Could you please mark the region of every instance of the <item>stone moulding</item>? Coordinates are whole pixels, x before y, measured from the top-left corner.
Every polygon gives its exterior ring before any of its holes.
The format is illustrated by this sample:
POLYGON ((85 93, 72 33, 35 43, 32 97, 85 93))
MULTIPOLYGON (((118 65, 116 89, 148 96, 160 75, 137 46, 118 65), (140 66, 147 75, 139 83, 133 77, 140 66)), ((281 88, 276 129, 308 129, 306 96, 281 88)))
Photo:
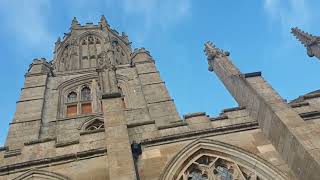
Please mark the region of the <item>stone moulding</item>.
POLYGON ((99 129, 87 131, 80 132, 80 136, 84 135, 97 133, 104 132, 105 132, 105 131, 104 127, 103 129, 99 129))
POLYGON ((160 130, 172 128, 183 126, 188 126, 188 123, 181 120, 181 122, 177 122, 167 125, 162 125, 157 127, 158 130, 160 130))
POLYGON ((316 98, 320 97, 320 93, 313 93, 315 94, 311 94, 305 95, 302 97, 305 99, 309 99, 316 98))
POLYGON ((301 118, 303 118, 305 120, 309 120, 313 119, 320 118, 320 111, 313 111, 309 112, 301 113, 299 114, 301 118))
POLYGON ((16 149, 12 150, 8 149, 10 150, 5 151, 4 156, 4 158, 13 157, 13 156, 17 156, 21 155, 21 149, 16 149))
POLYGON ((79 140, 75 140, 75 141, 62 142, 56 143, 55 147, 58 148, 59 148, 71 145, 78 144, 79 144, 79 140))
POLYGON ((127 124, 128 129, 129 128, 132 128, 145 125, 155 124, 155 121, 154 120, 150 120, 148 121, 141 122, 131 123, 127 124))
POLYGON ((246 108, 245 106, 241 106, 239 107, 229 108, 222 110, 223 113, 235 111, 247 109, 246 108))
POLYGON ((122 97, 121 93, 112 93, 108 94, 104 94, 102 95, 102 99, 104 99, 117 98, 122 97))
POLYGON ((247 73, 243 74, 243 77, 246 78, 255 77, 260 76, 263 74, 260 72, 250 72, 252 73, 247 73))
POLYGON ((172 179, 173 180, 177 179, 179 174, 182 170, 185 167, 192 157, 198 154, 203 154, 203 152, 210 153, 221 157, 225 157, 233 160, 240 164, 253 170, 265 179, 271 179, 284 180, 289 178, 275 167, 263 159, 238 147, 231 145, 218 141, 206 139, 197 139, 186 146, 171 159, 167 164, 163 170, 159 179, 162 180, 172 179))
POLYGON ((178 141, 185 138, 188 139, 194 139, 198 137, 199 136, 211 136, 215 133, 216 135, 225 134, 233 132, 238 132, 246 130, 257 129, 259 128, 258 123, 259 122, 247 122, 249 123, 244 123, 215 128, 208 129, 195 131, 188 132, 177 134, 165 136, 149 139, 145 139, 141 141, 141 144, 147 146, 152 146, 156 144, 167 143, 171 143, 174 141, 178 141))
POLYGON ((206 113, 204 112, 196 112, 194 113, 185 114, 183 117, 185 119, 186 119, 199 116, 206 116, 206 113))
POLYGON ((3 151, 7 151, 9 148, 6 146, 2 146, 4 147, 0 147, 0 152, 3 151))
POLYGON ((219 115, 221 116, 210 118, 211 122, 212 121, 225 120, 229 118, 227 115, 219 115))
POLYGON ((307 102, 300 102, 296 103, 293 103, 289 105, 293 108, 305 106, 308 106, 310 104, 307 102))
POLYGON ((42 139, 32 140, 24 143, 25 147, 26 146, 37 144, 48 142, 52 141, 56 141, 56 138, 46 138, 42 139))
POLYGON ((51 180, 71 180, 70 178, 63 176, 59 174, 42 170, 31 170, 13 179, 14 180, 21 180, 30 179, 43 178, 51 180))
POLYGON ((69 154, 58 156, 50 158, 39 159, 35 160, 18 163, 10 165, 2 166, 0 168, 0 175, 6 174, 10 171, 17 171, 25 168, 29 168, 32 166, 37 166, 44 165, 48 164, 53 165, 53 163, 59 163, 63 161, 73 160, 77 160, 83 158, 87 158, 91 157, 100 156, 106 155, 107 151, 107 149, 105 148, 99 148, 101 149, 96 149, 69 154))

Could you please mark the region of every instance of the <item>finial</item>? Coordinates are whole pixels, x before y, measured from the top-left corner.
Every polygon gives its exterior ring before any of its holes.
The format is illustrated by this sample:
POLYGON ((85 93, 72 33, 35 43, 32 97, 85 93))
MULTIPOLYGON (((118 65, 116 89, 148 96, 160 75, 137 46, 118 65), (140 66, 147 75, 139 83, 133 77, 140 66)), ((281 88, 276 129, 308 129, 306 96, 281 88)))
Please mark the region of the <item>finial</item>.
POLYGON ((72 29, 79 26, 78 20, 77 20, 75 16, 72 21, 71 26, 72 29))
POLYGON ((219 58, 227 56, 231 55, 230 54, 227 50, 226 52, 221 49, 217 48, 212 42, 209 41, 204 44, 205 46, 205 47, 204 51, 207 57, 208 61, 209 68, 208 69, 209 71, 213 71, 213 69, 211 61, 215 60, 215 58, 219 58))
POLYGON ((60 44, 58 43, 61 43, 61 39, 60 36, 59 36, 56 42, 56 43, 60 44))
POLYGON ((208 58, 208 60, 213 60, 218 57, 220 57, 229 56, 230 54, 230 53, 226 51, 226 52, 221 49, 217 48, 212 42, 209 41, 205 43, 205 47, 204 51, 206 54, 208 58))
POLYGON ((104 15, 102 15, 100 21, 100 23, 102 26, 103 27, 109 26, 108 25, 107 21, 104 15))
POLYGON ((291 29, 291 33, 307 48, 307 53, 309 57, 311 57, 316 56, 319 60, 320 58, 320 38, 319 36, 315 36, 306 32, 305 32, 300 29, 296 27, 291 29))

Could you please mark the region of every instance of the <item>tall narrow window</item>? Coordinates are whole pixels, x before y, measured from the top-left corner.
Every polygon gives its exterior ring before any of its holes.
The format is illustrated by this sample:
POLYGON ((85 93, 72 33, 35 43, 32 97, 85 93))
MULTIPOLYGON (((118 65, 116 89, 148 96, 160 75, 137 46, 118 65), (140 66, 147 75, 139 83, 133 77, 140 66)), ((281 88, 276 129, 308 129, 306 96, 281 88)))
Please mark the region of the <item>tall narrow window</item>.
POLYGON ((67 101, 68 103, 72 102, 76 102, 77 100, 77 94, 78 93, 72 92, 68 94, 67 101))
POLYGON ((81 91, 81 100, 84 101, 90 101, 91 99, 91 92, 90 88, 86 87, 84 87, 81 91))

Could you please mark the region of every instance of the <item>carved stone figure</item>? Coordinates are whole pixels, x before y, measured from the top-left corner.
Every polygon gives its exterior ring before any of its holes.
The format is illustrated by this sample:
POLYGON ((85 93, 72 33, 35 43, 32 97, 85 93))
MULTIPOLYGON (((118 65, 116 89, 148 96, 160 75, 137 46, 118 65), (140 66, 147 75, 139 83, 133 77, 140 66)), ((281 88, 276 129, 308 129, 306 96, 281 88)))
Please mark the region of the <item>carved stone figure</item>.
POLYGON ((209 41, 205 43, 205 48, 204 52, 206 53, 208 59, 209 71, 213 71, 213 69, 211 61, 212 61, 216 58, 220 58, 222 57, 229 56, 230 54, 230 53, 226 51, 226 52, 221 49, 217 48, 212 42, 209 41))
POLYGON ((305 32, 296 27, 297 28, 292 28, 292 29, 291 33, 306 47, 308 56, 311 57, 316 56, 320 61, 320 38, 319 36, 315 36, 311 34, 305 32))

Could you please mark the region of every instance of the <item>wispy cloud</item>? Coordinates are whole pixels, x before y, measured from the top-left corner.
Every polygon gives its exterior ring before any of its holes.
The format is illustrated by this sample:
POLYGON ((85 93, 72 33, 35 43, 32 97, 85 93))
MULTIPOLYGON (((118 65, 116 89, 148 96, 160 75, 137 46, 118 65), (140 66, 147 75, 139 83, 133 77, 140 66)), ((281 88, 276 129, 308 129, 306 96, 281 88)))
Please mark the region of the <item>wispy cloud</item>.
POLYGON ((123 0, 124 8, 124 12, 128 14, 135 14, 142 15, 144 20, 146 24, 146 26, 149 26, 153 24, 159 25, 163 28, 166 28, 176 22, 189 15, 190 15, 191 11, 191 1, 189 0, 174 0, 176 1, 168 0, 123 0))
POLYGON ((266 11, 270 19, 273 23, 279 23, 283 31, 287 31, 292 27, 298 26, 302 26, 306 28, 308 28, 311 22, 311 16, 310 12, 311 12, 310 8, 307 3, 306 0, 264 0, 264 8, 266 11))
POLYGON ((191 6, 192 8, 191 0, 174 0, 176 1, 168 0, 123 0, 123 9, 126 16, 130 16, 133 15, 141 17, 140 19, 137 19, 137 22, 143 26, 143 35, 137 40, 141 42, 146 37, 147 37, 152 28, 155 28, 159 30, 164 31, 171 27, 176 25, 183 20, 191 15, 191 6))
POLYGON ((0 3, 0 13, 3 25, 1 26, 7 29, 6 31, 14 33, 14 37, 16 37, 18 41, 24 42, 24 45, 30 45, 36 47, 40 47, 45 42, 52 40, 52 36, 49 32, 47 23, 48 19, 48 12, 50 8, 50 0, 21 0, 23 1, 15 0, 2 0, 0 3))

